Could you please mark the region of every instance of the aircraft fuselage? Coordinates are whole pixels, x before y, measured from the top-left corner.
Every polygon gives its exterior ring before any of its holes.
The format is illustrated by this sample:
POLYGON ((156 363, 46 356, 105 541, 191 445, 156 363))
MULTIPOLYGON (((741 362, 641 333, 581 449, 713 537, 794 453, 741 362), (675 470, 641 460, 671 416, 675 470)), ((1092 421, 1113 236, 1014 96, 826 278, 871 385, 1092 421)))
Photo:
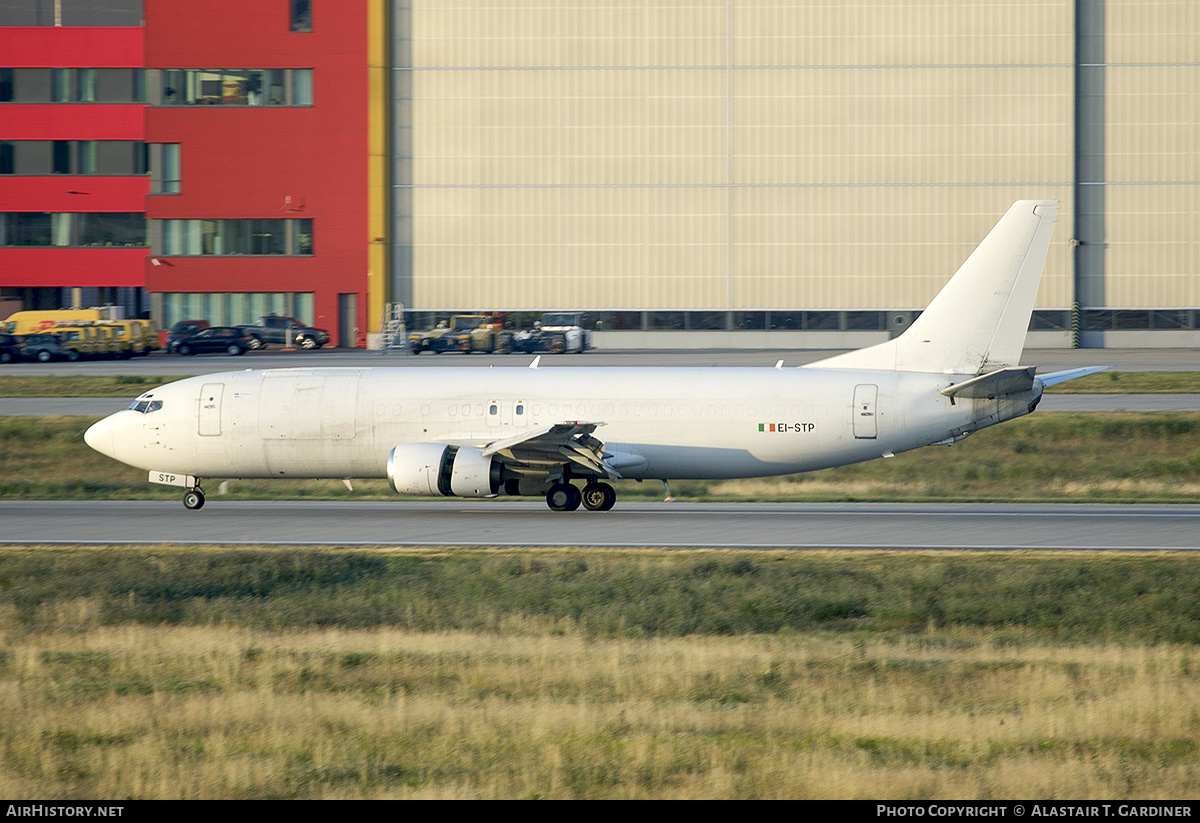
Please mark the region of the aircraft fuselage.
POLYGON ((673 479, 756 477, 807 471, 867 460, 951 439, 1032 410, 1041 389, 997 400, 947 397, 937 392, 962 376, 865 370, 552 367, 548 368, 328 368, 230 372, 187 379, 146 393, 162 406, 150 413, 127 410, 109 417, 89 433, 88 443, 116 459, 147 470, 226 478, 384 478, 391 449, 410 443, 486 443, 564 421, 600 422, 605 452, 627 456, 621 476, 673 479))

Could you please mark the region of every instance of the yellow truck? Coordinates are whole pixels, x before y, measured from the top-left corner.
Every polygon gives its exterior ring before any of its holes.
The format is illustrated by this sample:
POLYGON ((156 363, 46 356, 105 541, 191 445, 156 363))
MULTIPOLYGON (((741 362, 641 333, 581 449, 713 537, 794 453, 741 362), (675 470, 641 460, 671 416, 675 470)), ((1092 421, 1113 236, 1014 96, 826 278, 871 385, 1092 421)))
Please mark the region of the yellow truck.
POLYGON ((28 334, 53 331, 54 327, 62 323, 110 322, 114 313, 111 308, 100 308, 20 311, 9 316, 2 325, 2 330, 11 334, 28 334))
POLYGON ((159 348, 158 328, 154 321, 141 319, 112 319, 113 309, 105 308, 23 311, 12 314, 0 326, 0 330, 13 334, 55 333, 73 350, 81 356, 98 357, 119 357, 144 356, 159 348), (88 327, 93 332, 81 332, 88 327))

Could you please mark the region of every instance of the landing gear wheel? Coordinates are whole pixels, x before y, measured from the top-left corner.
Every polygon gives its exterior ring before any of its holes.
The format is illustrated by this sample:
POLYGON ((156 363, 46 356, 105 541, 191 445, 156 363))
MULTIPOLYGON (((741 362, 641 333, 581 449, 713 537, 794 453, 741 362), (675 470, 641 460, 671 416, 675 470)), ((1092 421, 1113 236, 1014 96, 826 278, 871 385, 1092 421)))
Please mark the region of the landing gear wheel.
POLYGON ((203 493, 199 488, 186 491, 183 497, 183 503, 186 508, 193 510, 197 510, 203 507, 205 502, 205 498, 203 493))
POLYGON ((616 502, 616 493, 611 485, 600 482, 587 484, 582 491, 582 504, 589 511, 609 511, 616 502))
POLYGON ((547 504, 552 511, 573 511, 578 508, 582 500, 582 496, 579 490, 572 485, 565 483, 557 483, 551 487, 546 496, 547 504))

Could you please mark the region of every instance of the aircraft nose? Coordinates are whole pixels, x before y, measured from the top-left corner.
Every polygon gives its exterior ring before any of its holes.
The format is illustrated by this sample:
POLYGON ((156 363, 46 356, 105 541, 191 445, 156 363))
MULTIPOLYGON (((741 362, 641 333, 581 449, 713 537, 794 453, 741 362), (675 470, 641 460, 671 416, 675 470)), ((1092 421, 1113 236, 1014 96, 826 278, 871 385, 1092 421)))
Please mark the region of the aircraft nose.
POLYGON ((113 415, 101 420, 91 426, 84 434, 85 443, 93 449, 109 457, 115 458, 114 433, 117 424, 113 415))

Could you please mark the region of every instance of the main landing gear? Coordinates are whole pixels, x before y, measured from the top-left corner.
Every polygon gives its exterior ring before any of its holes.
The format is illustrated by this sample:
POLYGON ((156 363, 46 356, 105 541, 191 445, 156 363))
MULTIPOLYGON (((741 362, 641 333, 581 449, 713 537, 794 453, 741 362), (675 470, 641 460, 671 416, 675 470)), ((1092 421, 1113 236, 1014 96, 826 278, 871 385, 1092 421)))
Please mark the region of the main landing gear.
POLYGON ((197 485, 193 488, 186 490, 183 496, 183 503, 186 508, 192 510, 197 510, 203 508, 205 501, 205 496, 197 480, 197 485))
POLYGON ((581 491, 569 483, 559 482, 552 486, 546 496, 547 506, 554 511, 574 511, 582 504, 585 509, 592 511, 609 511, 616 502, 616 492, 609 484, 601 482, 589 482, 581 491))

